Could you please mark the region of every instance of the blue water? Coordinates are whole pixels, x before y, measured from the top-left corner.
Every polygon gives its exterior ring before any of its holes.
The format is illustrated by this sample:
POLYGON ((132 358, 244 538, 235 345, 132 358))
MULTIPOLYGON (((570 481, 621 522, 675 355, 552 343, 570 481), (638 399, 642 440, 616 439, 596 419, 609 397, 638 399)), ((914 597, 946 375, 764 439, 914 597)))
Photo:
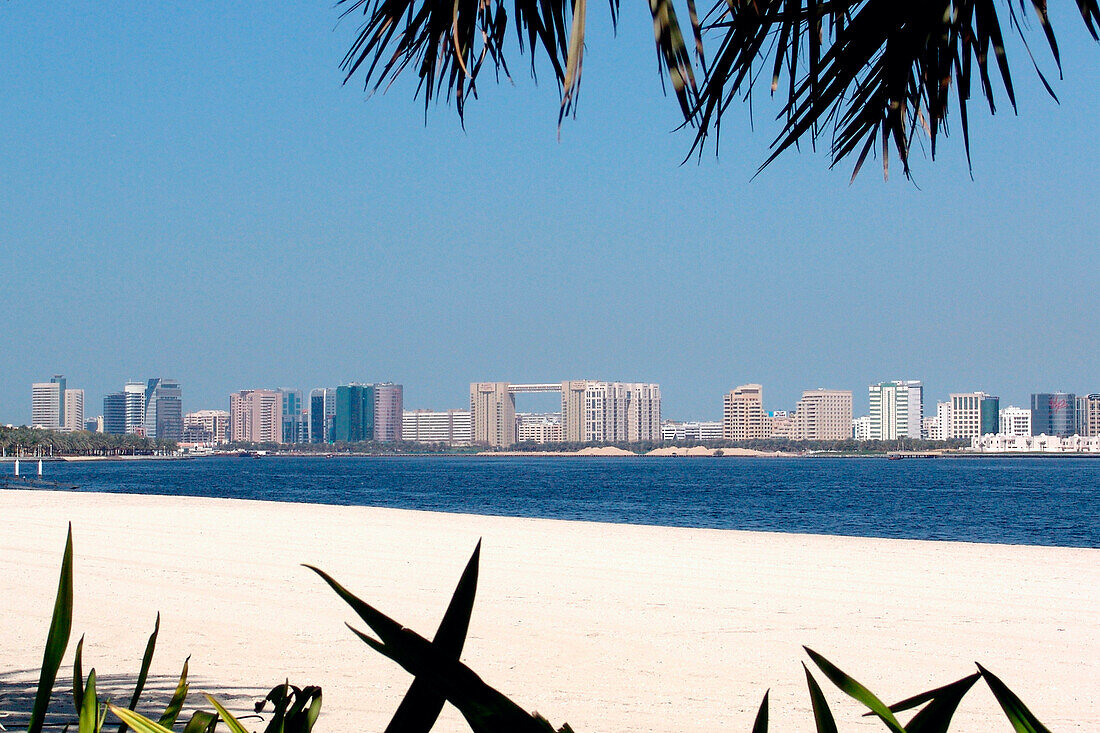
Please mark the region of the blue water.
POLYGON ((262 459, 214 458, 172 462, 47 463, 44 478, 76 484, 79 490, 216 497, 392 507, 438 511, 660 525, 1000 543, 1100 547, 1100 460, 1086 458, 1012 459, 966 458, 890 461, 878 458, 746 459, 493 457, 307 458, 266 458, 262 459))

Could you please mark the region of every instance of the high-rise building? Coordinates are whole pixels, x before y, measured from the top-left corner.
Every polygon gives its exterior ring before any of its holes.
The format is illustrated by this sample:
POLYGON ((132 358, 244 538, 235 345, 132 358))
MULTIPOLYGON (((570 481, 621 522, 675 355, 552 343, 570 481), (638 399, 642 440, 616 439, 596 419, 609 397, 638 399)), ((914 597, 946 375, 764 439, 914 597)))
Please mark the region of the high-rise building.
POLYGON ((178 380, 167 378, 157 377, 148 379, 145 390, 144 432, 146 437, 167 440, 179 441, 182 437, 183 428, 182 391, 178 380))
POLYGON ((772 437, 770 420, 762 408, 762 386, 758 384, 750 384, 740 386, 726 394, 723 401, 723 438, 729 440, 745 440, 764 439, 772 437))
POLYGON ((561 416, 563 440, 567 442, 624 442, 657 441, 661 439, 661 426, 660 422, 661 400, 659 384, 608 382, 593 380, 572 380, 561 383, 561 416))
POLYGON ((472 438, 474 444, 495 447, 508 447, 515 444, 515 397, 509 390, 509 382, 483 382, 470 384, 470 403, 472 438))
POLYGON ((222 410, 200 410, 187 413, 184 417, 184 442, 221 444, 228 442, 229 434, 230 413, 222 410))
POLYGON ((1076 398, 1073 393, 1039 393, 1031 395, 1032 429, 1034 435, 1045 435, 1063 437, 1068 437, 1076 433, 1076 398))
POLYGON ((1078 396, 1076 408, 1077 418, 1077 435, 1092 437, 1100 436, 1100 393, 1093 393, 1085 396, 1078 396))
POLYGON ((230 437, 233 442, 280 443, 282 435, 281 406, 282 401, 280 393, 274 390, 264 390, 244 390, 230 394, 230 437))
POLYGON ((955 393, 950 395, 951 405, 951 438, 971 438, 989 434, 996 434, 999 429, 999 399, 983 392, 955 393))
POLYGON ((84 430, 84 390, 80 389, 66 389, 64 393, 64 421, 61 429, 70 432, 84 430))
POLYGON ((309 427, 303 411, 302 390, 282 388, 279 391, 282 397, 282 442, 286 444, 303 443, 308 442, 309 427))
POLYGON ((60 430, 64 424, 64 394, 66 387, 65 377, 56 374, 49 382, 32 384, 32 415, 31 426, 53 430, 60 430))
POLYGON ((869 415, 865 415, 852 420, 852 438, 857 441, 863 441, 870 440, 871 430, 871 419, 869 415))
POLYGON ((323 443, 332 442, 332 431, 335 418, 336 392, 335 388, 316 388, 310 391, 308 426, 309 443, 323 443))
POLYGON ((920 439, 923 414, 923 386, 920 381, 910 380, 898 380, 869 385, 869 395, 871 426, 871 440, 896 440, 904 438, 920 439))
POLYGON ((951 400, 944 402, 937 402, 936 420, 940 437, 931 439, 947 440, 953 437, 951 430, 952 429, 951 408, 951 400))
POLYGON ((126 433, 126 396, 123 391, 106 395, 103 400, 103 432, 112 435, 122 435, 126 433))
POLYGON ((817 389, 803 392, 802 398, 798 401, 792 424, 791 439, 796 440, 844 440, 852 438, 852 412, 853 396, 851 391, 839 390, 817 389))
POLYGON ((123 393, 125 398, 125 434, 145 435, 145 393, 146 387, 142 382, 130 381, 124 385, 123 393))
POLYGON ((374 407, 373 412, 373 440, 385 443, 403 441, 402 421, 403 413, 403 386, 399 384, 387 383, 373 384, 374 407))
POLYGON ((332 433, 332 442, 358 442, 374 440, 375 408, 374 386, 354 383, 349 385, 341 385, 336 388, 336 410, 332 433))
POLYGON ((1032 436, 1032 410, 1009 406, 1000 410, 998 435, 1019 436, 1032 436))
POLYGON ((402 440, 407 442, 428 443, 442 443, 454 446, 470 445, 471 441, 471 429, 470 412, 466 410, 449 410, 443 411, 421 410, 403 411, 402 426, 402 440))

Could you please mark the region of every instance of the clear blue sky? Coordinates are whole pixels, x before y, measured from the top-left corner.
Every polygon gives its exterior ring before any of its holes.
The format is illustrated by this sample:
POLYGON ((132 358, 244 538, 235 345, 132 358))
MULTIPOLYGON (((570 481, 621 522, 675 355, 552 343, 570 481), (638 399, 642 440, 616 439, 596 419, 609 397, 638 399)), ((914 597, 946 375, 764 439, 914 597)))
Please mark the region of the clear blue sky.
POLYGON ((726 120, 720 157, 679 165, 690 144, 673 100, 661 96, 646 4, 625 2, 618 37, 610 38, 604 5, 593 6, 579 117, 556 135, 557 96, 548 74, 535 86, 520 58, 511 59, 515 85, 483 83, 462 131, 452 107, 433 107, 425 119, 412 76, 368 100, 359 82, 343 86, 338 64, 358 24, 340 23, 330 3, 12 2, 0 3, 0 298, 5 312, 0 361, 0 423, 30 420, 30 384, 58 372, 86 391, 86 414, 100 413, 102 395, 133 379, 165 374, 182 380, 186 410, 226 406, 231 389, 288 386, 305 389, 353 380, 403 382, 407 407, 461 407, 472 380, 542 381, 584 377, 661 382, 667 418, 717 418, 723 392, 744 382, 763 382, 766 409, 791 409, 803 388, 852 388, 858 414, 866 409, 866 384, 889 378, 924 379, 932 405, 951 391, 983 389, 1019 405, 1035 390, 1100 391, 1100 258, 1097 184, 1100 54, 1067 0, 1053 4, 1067 68, 1056 106, 1017 54, 1021 114, 988 118, 978 100, 972 108, 974 182, 967 175, 960 134, 943 142, 937 163, 916 159, 916 186, 897 173, 885 184, 874 163, 849 187, 850 164, 830 171, 824 154, 789 153, 751 182, 774 134, 774 104, 760 95, 752 133, 747 106, 726 120))

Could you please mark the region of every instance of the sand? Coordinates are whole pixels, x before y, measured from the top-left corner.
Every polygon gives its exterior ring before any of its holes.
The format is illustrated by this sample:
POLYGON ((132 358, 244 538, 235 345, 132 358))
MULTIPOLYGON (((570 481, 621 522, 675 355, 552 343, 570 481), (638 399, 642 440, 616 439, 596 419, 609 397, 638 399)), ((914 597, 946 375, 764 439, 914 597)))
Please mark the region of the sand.
MULTIPOLYGON (((581 733, 643 731, 748 731, 764 691, 771 688, 773 731, 813 730, 800 645, 810 645, 890 701, 964 677, 978 660, 1001 676, 1055 732, 1100 730, 1100 550, 871 539, 618 525, 252 501, 0 490, 0 692, 9 710, 26 696, 28 678, 41 661, 67 523, 73 522, 75 550, 75 620, 62 685, 79 635, 87 634, 83 663, 123 685, 133 679, 157 610, 162 614, 161 634, 153 669, 153 685, 172 687, 184 658, 191 654, 192 694, 211 689, 243 711, 250 695, 284 680, 323 686, 325 695, 319 731, 382 731, 411 680, 405 672, 361 643, 342 625, 355 615, 300 562, 316 563, 381 610, 431 637, 474 543, 484 537, 479 591, 463 661, 519 703, 581 733)), ((1010 730, 990 693, 976 687, 957 715, 959 731, 1010 730)), ((857 706, 822 680, 842 730, 881 730, 857 706)), ((447 706, 436 731, 468 730, 458 713, 447 706)))

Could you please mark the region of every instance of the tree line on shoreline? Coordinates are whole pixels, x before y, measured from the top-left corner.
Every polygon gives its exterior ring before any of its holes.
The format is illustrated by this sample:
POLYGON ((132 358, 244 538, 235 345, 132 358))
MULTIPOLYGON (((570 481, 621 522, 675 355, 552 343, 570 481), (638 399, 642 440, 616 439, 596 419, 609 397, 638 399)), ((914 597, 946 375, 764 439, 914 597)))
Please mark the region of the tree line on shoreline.
POLYGON ((136 435, 117 435, 86 431, 63 432, 31 427, 0 427, 0 454, 10 457, 91 456, 147 455, 175 453, 178 447, 175 441, 152 439, 136 435))
POLYGON ((955 450, 969 446, 969 439, 933 440, 912 439, 860 441, 852 439, 820 441, 803 441, 777 438, 752 440, 607 442, 568 442, 546 443, 521 442, 507 448, 493 449, 482 446, 450 446, 444 443, 419 443, 406 441, 385 443, 375 441, 293 444, 235 442, 219 446, 219 450, 232 451, 328 455, 336 454, 397 455, 424 454, 471 454, 487 452, 576 452, 586 448, 617 448, 639 454, 644 454, 660 448, 684 448, 703 447, 716 450, 731 449, 746 449, 766 452, 798 454, 809 452, 821 452, 858 455, 871 455, 902 451, 917 452, 955 450))

